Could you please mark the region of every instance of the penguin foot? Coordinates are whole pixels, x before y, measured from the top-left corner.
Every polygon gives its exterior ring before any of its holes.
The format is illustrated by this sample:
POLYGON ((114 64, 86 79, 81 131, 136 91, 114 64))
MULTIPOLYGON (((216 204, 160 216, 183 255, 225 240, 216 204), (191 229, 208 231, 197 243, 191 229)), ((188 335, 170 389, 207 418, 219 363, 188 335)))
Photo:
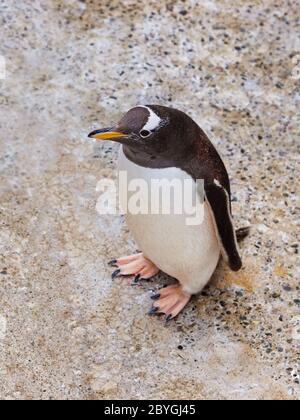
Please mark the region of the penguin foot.
POLYGON ((181 284, 175 284, 162 289, 157 294, 152 297, 155 301, 149 313, 150 315, 159 314, 165 314, 167 322, 171 320, 177 316, 187 304, 191 300, 191 295, 183 290, 181 284))
POLYGON ((113 266, 117 268, 112 275, 112 279, 123 276, 135 276, 134 280, 136 283, 141 280, 147 280, 155 276, 160 270, 148 259, 144 257, 143 253, 139 253, 127 257, 123 257, 115 260, 110 261, 109 265, 113 266))

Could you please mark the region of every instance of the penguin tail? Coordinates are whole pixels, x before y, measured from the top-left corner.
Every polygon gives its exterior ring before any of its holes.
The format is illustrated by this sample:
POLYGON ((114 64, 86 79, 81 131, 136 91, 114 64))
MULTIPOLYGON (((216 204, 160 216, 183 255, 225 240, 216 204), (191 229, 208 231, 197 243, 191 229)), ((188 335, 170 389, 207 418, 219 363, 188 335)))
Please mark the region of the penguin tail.
POLYGON ((249 235, 250 231, 250 227, 245 227, 243 228, 237 229, 236 233, 237 241, 240 242, 241 242, 249 235))

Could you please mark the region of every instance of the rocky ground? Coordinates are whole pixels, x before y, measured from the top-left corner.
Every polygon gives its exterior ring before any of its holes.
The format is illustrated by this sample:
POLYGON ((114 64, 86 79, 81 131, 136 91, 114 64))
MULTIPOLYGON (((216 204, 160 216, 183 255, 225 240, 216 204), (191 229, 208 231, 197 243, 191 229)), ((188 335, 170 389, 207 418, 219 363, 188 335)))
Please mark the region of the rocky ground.
POLYGON ((6 73, 0 81, 0 228, 0 395, 2 399, 202 398, 225 399, 300 399, 300 351, 299 232, 299 84, 300 77, 299 6, 298 1, 270 0, 136 1, 25 0, 17 2, 2 0, 0 4, 0 52, 6 63, 6 73), (156 103, 177 107, 190 114, 206 131, 223 156, 232 180, 235 219, 238 226, 252 225, 252 233, 242 246, 244 270, 234 274, 221 264, 208 288, 192 302, 177 320, 167 325, 159 318, 147 316, 151 293, 170 280, 163 275, 134 287, 128 279, 112 282, 108 259, 136 250, 121 216, 100 217, 96 210, 98 181, 105 176, 116 177, 117 146, 106 144, 96 145, 85 136, 94 128, 112 123, 131 107, 141 103, 156 103))

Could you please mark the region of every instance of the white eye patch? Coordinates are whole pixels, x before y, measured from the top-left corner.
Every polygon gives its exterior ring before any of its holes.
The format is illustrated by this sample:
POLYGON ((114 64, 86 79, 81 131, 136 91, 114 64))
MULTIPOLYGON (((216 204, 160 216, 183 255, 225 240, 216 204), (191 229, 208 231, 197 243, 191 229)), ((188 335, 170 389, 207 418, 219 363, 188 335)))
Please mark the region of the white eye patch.
POLYGON ((144 130, 149 131, 153 131, 159 127, 162 123, 162 119, 150 108, 146 106, 141 106, 139 107, 147 109, 149 113, 149 117, 147 122, 141 130, 142 131, 144 130))

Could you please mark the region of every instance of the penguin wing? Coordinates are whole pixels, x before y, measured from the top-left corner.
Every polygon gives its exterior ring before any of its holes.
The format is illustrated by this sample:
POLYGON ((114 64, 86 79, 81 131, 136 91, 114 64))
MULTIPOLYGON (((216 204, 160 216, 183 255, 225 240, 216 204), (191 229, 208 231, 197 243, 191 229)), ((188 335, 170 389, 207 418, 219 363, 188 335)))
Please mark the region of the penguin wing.
POLYGON ((242 263, 238 247, 236 234, 233 223, 231 212, 231 207, 229 195, 226 189, 216 180, 213 182, 205 183, 205 193, 211 212, 221 247, 223 257, 233 271, 237 271, 241 269, 242 263))

